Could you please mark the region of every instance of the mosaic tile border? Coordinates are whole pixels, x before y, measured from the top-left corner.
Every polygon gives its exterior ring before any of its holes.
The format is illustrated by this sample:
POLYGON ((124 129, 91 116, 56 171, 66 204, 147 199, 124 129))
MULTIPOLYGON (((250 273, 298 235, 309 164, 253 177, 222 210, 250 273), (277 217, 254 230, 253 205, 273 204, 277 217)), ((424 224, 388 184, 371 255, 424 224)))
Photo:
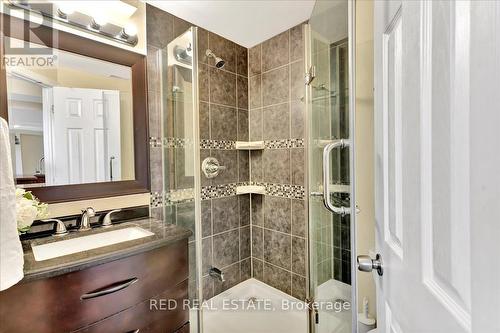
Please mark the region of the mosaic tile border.
MULTIPOLYGON (((298 148, 304 148, 304 139, 283 139, 281 140, 270 140, 264 141, 265 148, 270 149, 275 149, 298 148)), ((205 149, 236 149, 236 142, 228 140, 213 140, 203 139, 200 143, 200 148, 205 149)))
MULTIPOLYGON (((299 185, 263 183, 257 182, 241 182, 218 185, 203 186, 201 190, 201 200, 206 200, 225 197, 234 196, 236 195, 236 188, 240 186, 250 185, 265 186, 265 195, 294 199, 298 199, 303 200, 305 196, 305 188, 299 185)), ((150 206, 153 208, 161 207, 165 205, 182 203, 194 201, 194 189, 189 189, 173 190, 168 192, 163 195, 158 192, 154 192, 150 193, 150 206)))
POLYGON ((189 189, 172 190, 164 194, 164 201, 165 205, 171 204, 175 204, 189 202, 193 202, 195 198, 194 192, 194 188, 187 188, 189 189))
POLYGON ((232 150, 236 149, 236 143, 235 141, 227 140, 212 140, 204 139, 200 141, 200 148, 203 149, 213 149, 228 150, 232 150))
POLYGON ((167 138, 163 138, 163 147, 168 148, 183 148, 188 147, 193 145, 193 143, 191 139, 177 138, 165 137, 167 138))
POLYGON ((231 184, 216 185, 206 186, 202 187, 201 192, 201 200, 206 200, 210 199, 217 198, 232 196, 236 195, 236 186, 240 186, 244 183, 229 183, 231 184))
POLYGON ((266 190, 266 195, 275 196, 294 199, 299 199, 303 200, 305 195, 305 190, 304 186, 287 184, 265 184, 266 190))
POLYGON ((287 184, 277 184, 254 182, 243 182, 241 183, 235 183, 219 185, 215 185, 202 187, 201 194, 201 199, 205 200, 236 195, 236 187, 239 186, 251 185, 264 186, 265 188, 265 195, 276 196, 285 198, 298 199, 303 200, 305 196, 305 190, 304 186, 287 184))
POLYGON ((179 138, 173 138, 169 137, 165 138, 151 137, 149 139, 149 143, 151 147, 160 148, 158 147, 171 148, 184 148, 190 146, 192 146, 193 142, 189 139, 179 138))
MULTIPOLYGON (((166 138, 150 137, 149 141, 151 147, 179 148, 183 148, 192 145, 192 140, 180 138, 166 138)), ((298 148, 304 148, 304 139, 283 139, 281 140, 268 140, 264 141, 264 147, 267 149, 275 149, 298 148)), ((228 140, 216 140, 202 139, 200 142, 200 149, 232 150, 236 150, 236 141, 228 140)))
POLYGON ((282 140, 272 140, 266 141, 264 142, 265 148, 270 149, 276 149, 297 148, 303 148, 304 146, 304 139, 284 139, 282 140))
POLYGON ((155 208, 162 207, 163 205, 163 197, 162 193, 158 192, 151 192, 150 195, 150 206, 151 208, 155 208))
POLYGON ((162 138, 154 137, 149 137, 149 143, 151 147, 153 147, 157 148, 162 147, 162 138))

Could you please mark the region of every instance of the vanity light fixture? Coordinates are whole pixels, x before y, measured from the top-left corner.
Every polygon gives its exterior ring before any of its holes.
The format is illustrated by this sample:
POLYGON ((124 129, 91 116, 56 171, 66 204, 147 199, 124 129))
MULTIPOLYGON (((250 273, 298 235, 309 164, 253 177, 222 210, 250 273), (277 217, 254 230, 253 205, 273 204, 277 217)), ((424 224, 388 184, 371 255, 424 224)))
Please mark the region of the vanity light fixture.
MULTIPOLYGON (((9 0, 7 3, 9 6, 27 11, 34 16, 38 18, 47 17, 67 25, 122 43, 134 46, 138 43, 137 32, 137 27, 133 24, 129 23, 123 27, 109 22, 108 18, 105 13, 97 12, 94 11, 87 13, 86 7, 79 10, 75 4, 70 1, 65 0, 59 1, 51 1, 52 6, 47 6, 47 2, 31 2, 20 0, 9 0)), ((128 14, 134 13, 130 9, 131 5, 126 5, 128 14)), ((107 8, 108 11, 114 8, 107 8)), ((117 10, 122 9, 118 6, 117 10)), ((82 1, 77 3, 86 3, 82 1)))

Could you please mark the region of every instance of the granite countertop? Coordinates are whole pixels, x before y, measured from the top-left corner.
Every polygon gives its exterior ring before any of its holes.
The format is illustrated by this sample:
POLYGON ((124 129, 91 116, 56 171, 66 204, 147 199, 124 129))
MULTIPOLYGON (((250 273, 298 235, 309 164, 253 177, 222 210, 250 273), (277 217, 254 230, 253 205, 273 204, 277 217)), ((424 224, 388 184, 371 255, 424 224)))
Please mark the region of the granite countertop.
POLYGON ((157 248, 173 243, 179 240, 187 238, 193 234, 190 230, 171 224, 165 224, 164 222, 151 218, 143 218, 117 224, 109 228, 96 228, 89 231, 81 232, 71 232, 67 235, 60 237, 48 237, 23 241, 22 243, 24 254, 24 278, 21 282, 26 282, 60 275, 80 270, 157 248), (82 252, 72 254, 41 261, 36 261, 32 249, 32 245, 40 245, 83 236, 127 228, 133 226, 138 226, 155 234, 154 235, 134 240, 119 243, 82 252))

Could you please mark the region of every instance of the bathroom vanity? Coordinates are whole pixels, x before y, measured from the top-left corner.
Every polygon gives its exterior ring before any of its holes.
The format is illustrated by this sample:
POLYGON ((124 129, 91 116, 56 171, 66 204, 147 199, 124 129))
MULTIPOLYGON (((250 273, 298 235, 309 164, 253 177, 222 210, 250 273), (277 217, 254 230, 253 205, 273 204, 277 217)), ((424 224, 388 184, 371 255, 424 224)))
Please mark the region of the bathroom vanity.
POLYGON ((189 309, 183 306, 184 299, 188 299, 188 237, 192 234, 189 230, 149 218, 144 218, 115 225, 110 228, 98 228, 83 232, 74 232, 62 237, 47 237, 23 242, 25 262, 25 277, 20 283, 0 293, 0 332, 51 332, 189 332, 189 309), (149 236, 36 262, 32 248, 39 245, 119 230, 128 228, 140 228, 151 233, 149 236), (169 301, 173 304, 177 303, 177 307, 167 310, 154 305, 169 301))

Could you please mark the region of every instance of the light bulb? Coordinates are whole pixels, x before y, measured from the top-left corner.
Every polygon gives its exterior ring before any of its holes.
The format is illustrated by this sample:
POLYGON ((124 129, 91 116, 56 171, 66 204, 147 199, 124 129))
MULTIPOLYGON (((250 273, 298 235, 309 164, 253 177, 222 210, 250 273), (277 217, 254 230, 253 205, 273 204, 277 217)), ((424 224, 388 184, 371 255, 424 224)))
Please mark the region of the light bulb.
POLYGON ((98 15, 93 16, 93 20, 97 25, 101 27, 107 24, 108 22, 106 15, 100 14, 98 15))
POLYGON ((58 10, 64 15, 68 15, 72 14, 75 10, 74 5, 70 2, 72 1, 61 1, 57 3, 58 5, 58 10))
POLYGON ((130 23, 123 28, 124 33, 128 36, 132 37, 137 35, 137 28, 134 24, 130 23))

